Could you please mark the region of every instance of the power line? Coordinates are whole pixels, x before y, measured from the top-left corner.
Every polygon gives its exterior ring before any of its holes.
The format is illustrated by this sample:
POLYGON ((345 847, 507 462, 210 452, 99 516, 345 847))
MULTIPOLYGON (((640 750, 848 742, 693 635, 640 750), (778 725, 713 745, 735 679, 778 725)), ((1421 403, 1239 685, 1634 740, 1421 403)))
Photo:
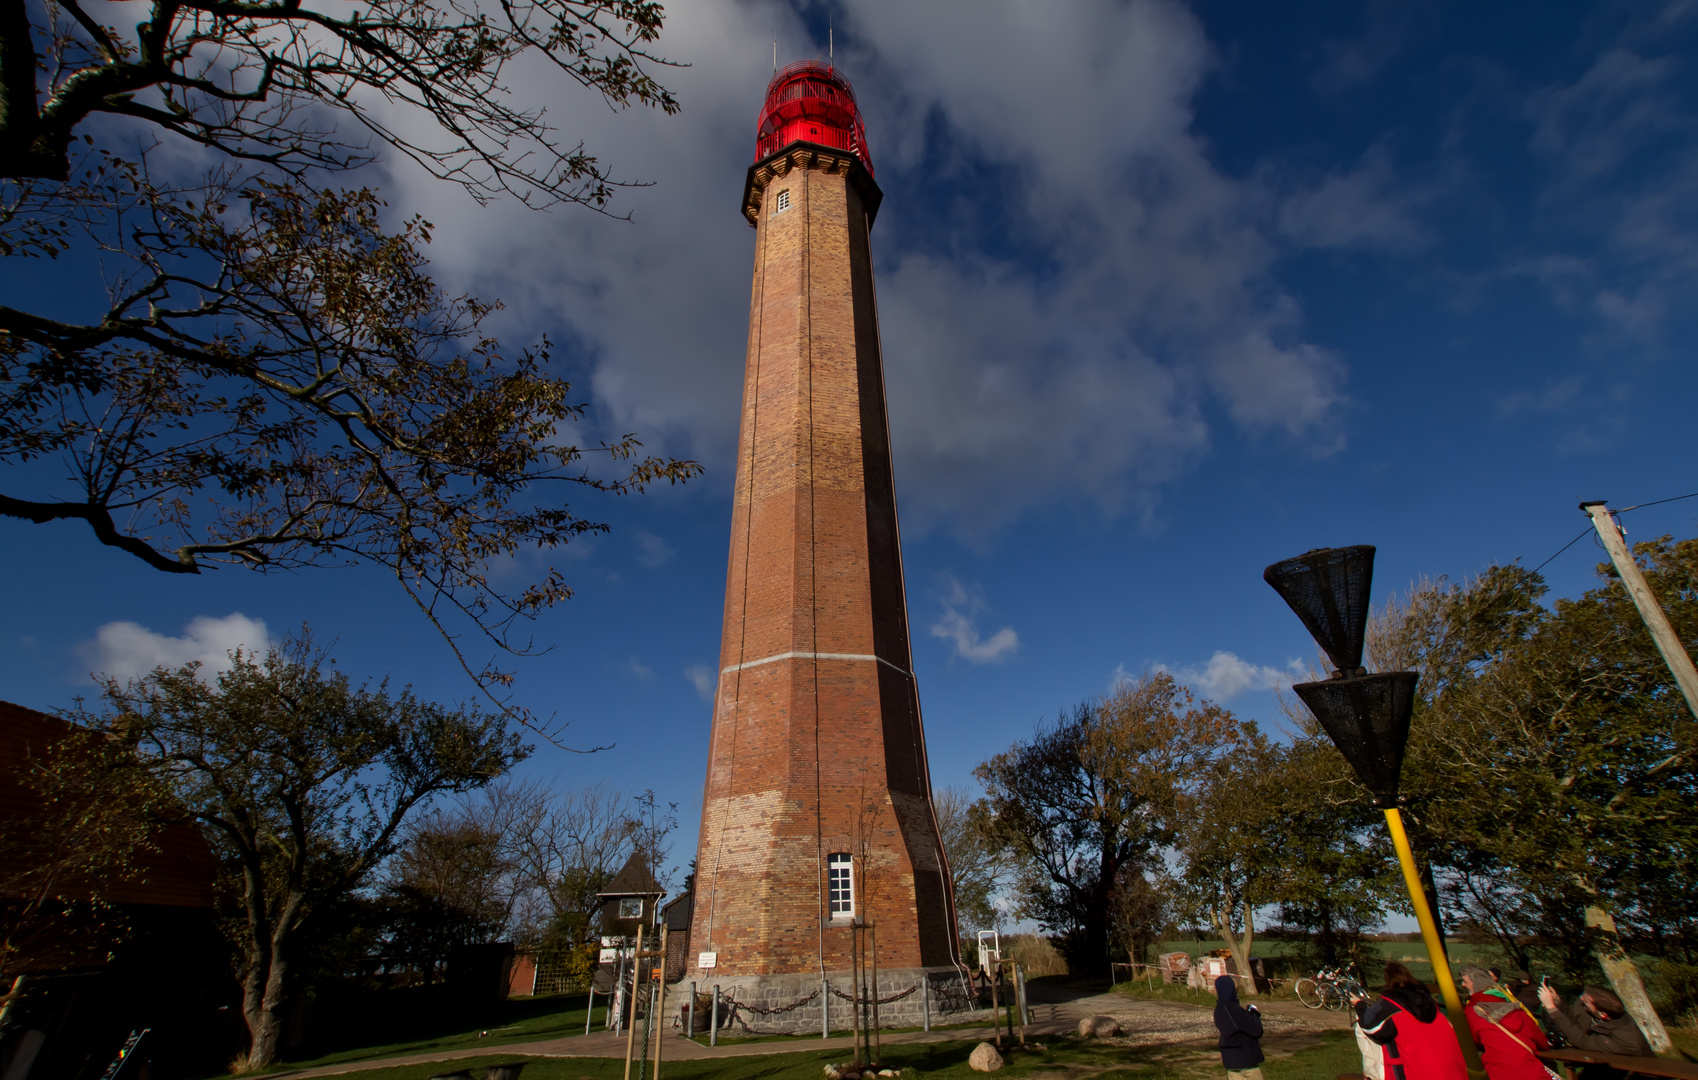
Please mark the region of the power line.
POLYGON ((1572 539, 1554 554, 1542 562, 1539 566, 1534 568, 1533 573, 1537 573, 1557 557, 1559 556, 1580 539, 1594 531, 1593 526, 1589 526, 1572 539))
POLYGON ((1615 515, 1644 507, 1653 506, 1694 497, 1698 497, 1698 491, 1690 494, 1668 498, 1640 504, 1612 511, 1615 515))
MULTIPOLYGON (((1629 511, 1695 497, 1698 497, 1698 491, 1690 494, 1652 501, 1618 509, 1614 509, 1610 513, 1618 515, 1629 511)), ((1595 531, 1590 525, 1553 554, 1532 571, 1536 574, 1552 561, 1585 536, 1595 531)))

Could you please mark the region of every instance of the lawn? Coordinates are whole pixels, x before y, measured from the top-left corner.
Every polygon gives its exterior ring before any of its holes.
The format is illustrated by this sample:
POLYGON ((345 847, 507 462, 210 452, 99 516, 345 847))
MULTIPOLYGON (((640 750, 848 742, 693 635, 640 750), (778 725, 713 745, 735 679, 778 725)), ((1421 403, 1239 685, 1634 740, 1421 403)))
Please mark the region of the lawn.
MULTIPOLYGON (((1088 1077, 1099 1080, 1135 1077, 1139 1080, 1191 1080, 1222 1075, 1217 1051, 1211 1047, 1167 1046, 1128 1049, 1120 1046, 1063 1038, 1048 1041, 1044 1050, 1010 1051, 1007 1066, 996 1075, 1014 1080, 1030 1077, 1088 1077)), ((850 1051, 842 1050, 663 1062, 664 1080, 819 1080, 825 1063, 847 1061, 850 1051)), ((491 1065, 527 1061, 522 1080, 623 1080, 623 1059, 491 1057, 364 1071, 357 1080, 421 1080, 463 1067, 478 1077, 491 1065)), ((1267 1080, 1332 1080, 1338 1073, 1358 1071, 1361 1063, 1349 1033, 1330 1032, 1317 1036, 1315 1044, 1294 1054, 1271 1057, 1262 1067, 1267 1080)), ((917 1080, 967 1080, 981 1076, 966 1065, 973 1042, 886 1046, 883 1064, 917 1080)))
MULTIPOLYGON (((556 1038, 584 1033, 587 998, 582 994, 512 998, 476 1024, 444 1025, 425 1017, 395 1020, 389 1030, 367 1031, 365 1043, 321 1046, 315 1056, 290 1059, 277 1065, 277 1070, 362 1061, 439 1050, 467 1049, 492 1040, 503 1043, 556 1038)), ((604 998, 598 997, 595 1030, 600 1030, 604 998)))

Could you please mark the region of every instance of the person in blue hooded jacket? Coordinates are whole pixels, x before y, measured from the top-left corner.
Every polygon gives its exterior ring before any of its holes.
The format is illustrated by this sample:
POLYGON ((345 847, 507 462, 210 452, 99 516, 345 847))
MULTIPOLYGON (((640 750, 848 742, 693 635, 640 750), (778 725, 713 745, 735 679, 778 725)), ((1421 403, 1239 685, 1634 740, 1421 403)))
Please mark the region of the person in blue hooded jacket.
POLYGON ((1255 1006, 1245 1007, 1239 1003, 1236 982, 1232 976, 1219 976, 1215 984, 1217 1002, 1214 1012, 1214 1021, 1220 1033, 1219 1043, 1223 1064, 1230 1080, 1263 1080, 1259 1064, 1265 1059, 1259 1044, 1264 1030, 1262 1019, 1255 1006))

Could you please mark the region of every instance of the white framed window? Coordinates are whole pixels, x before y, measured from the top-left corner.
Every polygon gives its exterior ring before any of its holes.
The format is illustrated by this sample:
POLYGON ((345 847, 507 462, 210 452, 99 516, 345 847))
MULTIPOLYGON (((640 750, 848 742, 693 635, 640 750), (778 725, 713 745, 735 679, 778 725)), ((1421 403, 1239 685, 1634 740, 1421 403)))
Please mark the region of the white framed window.
POLYGON ((623 898, 619 901, 618 910, 618 918, 623 919, 641 919, 643 915, 643 902, 641 898, 623 898))
POLYGON ((828 897, 828 912, 831 920, 853 919, 855 912, 855 889, 853 859, 849 853, 831 853, 827 859, 828 897))
POLYGON ((789 209, 791 204, 789 189, 784 189, 777 193, 774 202, 774 213, 781 213, 789 209))

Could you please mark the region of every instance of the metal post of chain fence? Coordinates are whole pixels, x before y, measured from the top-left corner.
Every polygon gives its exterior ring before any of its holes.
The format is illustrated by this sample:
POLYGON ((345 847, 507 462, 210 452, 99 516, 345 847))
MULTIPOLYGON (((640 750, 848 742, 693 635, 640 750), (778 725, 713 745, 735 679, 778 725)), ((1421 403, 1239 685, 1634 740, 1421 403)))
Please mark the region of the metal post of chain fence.
POLYGON ((715 983, 713 987, 712 1002, 710 1010, 710 1046, 717 1046, 717 1041, 719 1010, 721 993, 720 984, 715 983))
POLYGON ((589 988, 589 992, 588 1003, 586 1011, 586 1017, 585 1036, 589 1035, 591 1030, 591 1024, 593 1016, 593 1010, 595 991, 594 986, 592 981, 589 988))
POLYGON ((828 978, 822 978, 822 1039, 829 1039, 829 1010, 830 986, 828 978))
POLYGON ((922 988, 923 1028, 924 1032, 930 1032, 930 1004, 929 979, 923 971, 921 984, 922 988))

